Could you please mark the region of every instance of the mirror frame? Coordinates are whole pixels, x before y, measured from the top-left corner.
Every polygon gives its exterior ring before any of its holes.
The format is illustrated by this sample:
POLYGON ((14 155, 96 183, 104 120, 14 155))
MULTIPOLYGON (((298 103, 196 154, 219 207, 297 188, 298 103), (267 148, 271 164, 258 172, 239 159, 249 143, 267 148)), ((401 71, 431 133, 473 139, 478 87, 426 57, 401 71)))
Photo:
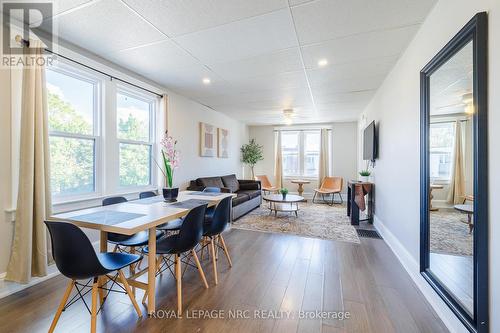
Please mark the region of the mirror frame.
POLYGON ((421 224, 420 239, 420 271, 423 276, 432 287, 457 316, 470 332, 488 332, 489 327, 488 262, 488 168, 487 75, 488 49, 487 45, 488 37, 488 20, 486 11, 476 14, 444 47, 420 72, 420 107, 421 111, 420 128, 421 163, 420 168, 420 220, 421 224), (455 298, 430 269, 429 200, 429 139, 430 113, 430 76, 472 40, 473 44, 473 100, 475 112, 473 116, 474 184, 474 199, 473 266, 474 271, 473 298, 473 316, 455 298))

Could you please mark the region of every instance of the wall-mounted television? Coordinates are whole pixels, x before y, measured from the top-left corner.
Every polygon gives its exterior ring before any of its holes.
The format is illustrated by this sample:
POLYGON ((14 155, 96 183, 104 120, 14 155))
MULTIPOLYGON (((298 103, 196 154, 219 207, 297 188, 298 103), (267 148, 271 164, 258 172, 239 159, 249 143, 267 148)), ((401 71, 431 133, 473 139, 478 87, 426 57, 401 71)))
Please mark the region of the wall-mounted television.
POLYGON ((378 150, 378 144, 377 139, 376 126, 374 121, 373 121, 365 128, 363 138, 363 160, 373 161, 377 158, 378 150))

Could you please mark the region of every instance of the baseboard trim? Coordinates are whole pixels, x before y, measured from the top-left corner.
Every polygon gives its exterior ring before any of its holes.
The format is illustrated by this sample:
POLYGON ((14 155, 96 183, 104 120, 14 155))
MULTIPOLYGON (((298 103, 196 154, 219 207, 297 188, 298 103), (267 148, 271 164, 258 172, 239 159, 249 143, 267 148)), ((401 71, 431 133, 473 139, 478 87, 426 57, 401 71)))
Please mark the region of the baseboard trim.
POLYGON ((385 226, 377 216, 374 216, 374 226, 381 235, 386 243, 405 269, 415 283, 417 287, 427 300, 448 329, 453 333, 468 333, 468 331, 456 316, 436 293, 423 277, 420 273, 419 264, 411 255, 396 237, 385 226))

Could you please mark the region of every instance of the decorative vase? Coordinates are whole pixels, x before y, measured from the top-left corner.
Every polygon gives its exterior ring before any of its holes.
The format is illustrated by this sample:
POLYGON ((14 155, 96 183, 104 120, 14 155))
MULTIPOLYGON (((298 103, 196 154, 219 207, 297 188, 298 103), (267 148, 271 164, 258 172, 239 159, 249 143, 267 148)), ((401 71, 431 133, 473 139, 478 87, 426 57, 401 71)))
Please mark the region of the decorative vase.
POLYGON ((282 193, 282 196, 283 200, 287 200, 286 199, 287 194, 286 193, 282 193))
POLYGON ((179 190, 179 188, 163 188, 163 196, 166 202, 173 202, 177 201, 178 194, 179 190))

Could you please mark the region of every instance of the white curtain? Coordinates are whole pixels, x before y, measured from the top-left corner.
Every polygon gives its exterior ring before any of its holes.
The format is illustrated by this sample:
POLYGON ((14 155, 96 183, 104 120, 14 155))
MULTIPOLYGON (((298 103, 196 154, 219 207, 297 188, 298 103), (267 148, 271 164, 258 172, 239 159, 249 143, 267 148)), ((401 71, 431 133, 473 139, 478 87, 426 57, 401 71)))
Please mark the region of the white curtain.
POLYGON ((327 129, 321 129, 320 136, 320 144, 319 167, 319 177, 318 181, 319 181, 318 186, 320 186, 324 178, 330 176, 329 173, 330 168, 329 163, 330 159, 329 140, 329 134, 327 129))
POLYGON ((274 165, 275 187, 279 189, 283 187, 282 156, 281 136, 281 132, 276 130, 275 135, 275 161, 274 165))
MULTIPOLYGON (((26 284, 32 276, 43 276, 47 274, 47 266, 49 254, 47 247, 48 243, 48 237, 44 221, 50 214, 51 204, 49 161, 48 123, 45 72, 44 66, 34 65, 23 68, 20 156, 19 183, 15 222, 15 229, 10 260, 7 269, 6 279, 26 284)), ((41 43, 36 41, 30 41, 31 48, 25 48, 25 56, 41 57, 41 43)))
POLYGON ((448 195, 447 199, 448 203, 453 204, 462 204, 464 199, 465 188, 464 169, 464 157, 462 139, 462 125, 460 121, 457 121, 455 127, 454 151, 452 158, 453 159, 452 170, 448 195))

